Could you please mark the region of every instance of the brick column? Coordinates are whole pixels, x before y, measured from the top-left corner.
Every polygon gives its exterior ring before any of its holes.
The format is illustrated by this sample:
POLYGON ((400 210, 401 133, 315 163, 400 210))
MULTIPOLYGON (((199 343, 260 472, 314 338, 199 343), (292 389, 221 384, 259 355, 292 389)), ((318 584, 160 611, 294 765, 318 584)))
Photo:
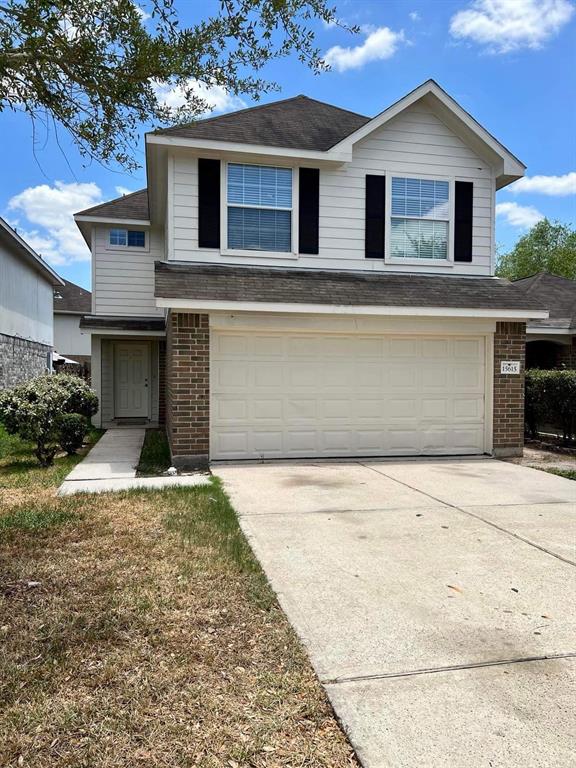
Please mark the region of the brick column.
POLYGON ((183 468, 192 468, 205 465, 209 457, 209 321, 208 315, 171 312, 167 324, 166 371, 166 413, 167 431, 174 465, 183 468))
POLYGON ((494 339, 494 380, 493 403, 494 416, 493 427, 493 451, 495 456, 522 456, 524 441, 524 384, 526 323, 508 322, 498 322, 494 339), (520 374, 500 374, 501 361, 514 361, 519 359, 521 366, 520 374))

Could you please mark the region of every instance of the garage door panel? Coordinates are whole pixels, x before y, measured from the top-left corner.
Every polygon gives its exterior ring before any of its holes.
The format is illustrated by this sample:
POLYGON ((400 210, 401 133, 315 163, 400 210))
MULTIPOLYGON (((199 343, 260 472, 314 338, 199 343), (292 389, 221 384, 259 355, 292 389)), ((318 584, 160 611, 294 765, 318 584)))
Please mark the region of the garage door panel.
POLYGON ((484 343, 483 338, 366 336, 332 336, 328 334, 234 333, 212 333, 211 456, 222 459, 334 456, 358 456, 481 453, 484 449, 484 343))

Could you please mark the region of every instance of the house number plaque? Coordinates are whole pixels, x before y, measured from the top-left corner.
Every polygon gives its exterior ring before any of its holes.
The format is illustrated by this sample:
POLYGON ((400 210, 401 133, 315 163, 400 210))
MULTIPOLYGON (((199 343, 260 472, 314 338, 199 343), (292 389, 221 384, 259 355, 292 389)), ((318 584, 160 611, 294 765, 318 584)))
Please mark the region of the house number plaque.
POLYGON ((501 374, 509 374, 516 375, 520 373, 520 361, 501 361, 501 374))

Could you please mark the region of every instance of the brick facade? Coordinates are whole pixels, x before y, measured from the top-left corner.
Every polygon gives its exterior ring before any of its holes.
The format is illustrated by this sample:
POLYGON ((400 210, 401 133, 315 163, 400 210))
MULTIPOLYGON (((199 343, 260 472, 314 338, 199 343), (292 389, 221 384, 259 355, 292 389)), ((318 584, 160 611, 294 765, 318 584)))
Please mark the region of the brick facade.
POLYGON ((166 415, 167 430, 174 466, 191 467, 206 464, 209 456, 209 319, 207 315, 171 312, 167 324, 166 365, 166 415))
MULTIPOLYGON (((210 336, 208 315, 171 312, 168 319, 165 360, 166 424, 174 465, 182 467, 192 467, 205 464, 209 457, 210 362, 209 358, 210 336)), ((524 384, 526 328, 524 323, 512 322, 498 322, 494 336, 493 449, 496 456, 522 455, 524 441, 524 384), (520 374, 501 374, 500 362, 519 360, 521 364, 520 374)), ((162 376, 164 355, 160 350, 161 385, 160 393, 160 419, 163 413, 162 376)))
POLYGON ((48 356, 52 348, 40 343, 0 333, 0 390, 12 387, 25 382, 48 371, 48 356))
POLYGON ((493 403, 494 418, 493 425, 493 451, 495 456, 509 456, 522 455, 524 440, 524 381, 526 328, 525 323, 509 322, 498 322, 494 339, 494 380, 493 403), (521 364, 521 375, 507 374, 500 374, 501 361, 514 361, 519 360, 521 364))

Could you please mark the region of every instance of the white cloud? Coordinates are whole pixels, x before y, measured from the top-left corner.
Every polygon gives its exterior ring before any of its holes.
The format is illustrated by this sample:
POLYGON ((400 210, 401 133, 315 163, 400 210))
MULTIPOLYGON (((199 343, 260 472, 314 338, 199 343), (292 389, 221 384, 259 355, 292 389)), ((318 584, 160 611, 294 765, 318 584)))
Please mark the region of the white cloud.
POLYGON ((144 22, 151 18, 151 14, 141 7, 136 3, 134 3, 135 8, 137 12, 140 16, 142 21, 144 22))
POLYGON ((544 215, 533 206, 523 206, 513 202, 504 202, 496 205, 496 215, 505 219, 506 223, 514 227, 525 229, 529 229, 545 217, 544 215))
POLYGON ((505 53, 523 48, 537 49, 542 47, 545 42, 559 31, 571 18, 575 9, 573 4, 568 0, 474 0, 468 8, 457 12, 450 20, 450 32, 455 38, 468 39, 486 46, 491 53, 505 53))
POLYGON ((58 265, 90 260, 90 252, 73 219, 74 213, 97 204, 103 200, 100 188, 94 183, 68 183, 56 181, 53 186, 45 184, 27 188, 10 199, 7 208, 24 218, 15 222, 21 236, 51 264, 58 265))
POLYGON ((523 177, 509 187, 509 191, 516 193, 521 193, 528 192, 552 196, 566 196, 576 194, 576 172, 570 172, 561 176, 552 176, 538 175, 531 177, 523 177))
POLYGON ((409 17, 413 22, 417 22, 421 20, 421 16, 419 12, 417 11, 412 11, 409 13, 409 17))
MULTIPOLYGON (((188 88, 197 96, 203 99, 209 107, 209 112, 218 113, 240 109, 246 106, 242 99, 227 92, 223 86, 217 85, 208 86, 204 83, 196 81, 189 81, 188 88)), ((186 88, 182 86, 175 86, 165 83, 154 83, 153 86, 158 100, 166 106, 176 109, 186 104, 186 88)))
POLYGON ((135 190, 132 190, 120 185, 116 186, 115 185, 115 190, 118 195, 121 196, 130 194, 135 190))
POLYGON ((336 70, 341 72, 351 69, 359 69, 369 62, 391 58, 396 52, 398 47, 405 39, 403 31, 395 32, 387 27, 365 29, 367 35, 363 43, 359 46, 351 47, 332 46, 323 57, 325 62, 336 70))

